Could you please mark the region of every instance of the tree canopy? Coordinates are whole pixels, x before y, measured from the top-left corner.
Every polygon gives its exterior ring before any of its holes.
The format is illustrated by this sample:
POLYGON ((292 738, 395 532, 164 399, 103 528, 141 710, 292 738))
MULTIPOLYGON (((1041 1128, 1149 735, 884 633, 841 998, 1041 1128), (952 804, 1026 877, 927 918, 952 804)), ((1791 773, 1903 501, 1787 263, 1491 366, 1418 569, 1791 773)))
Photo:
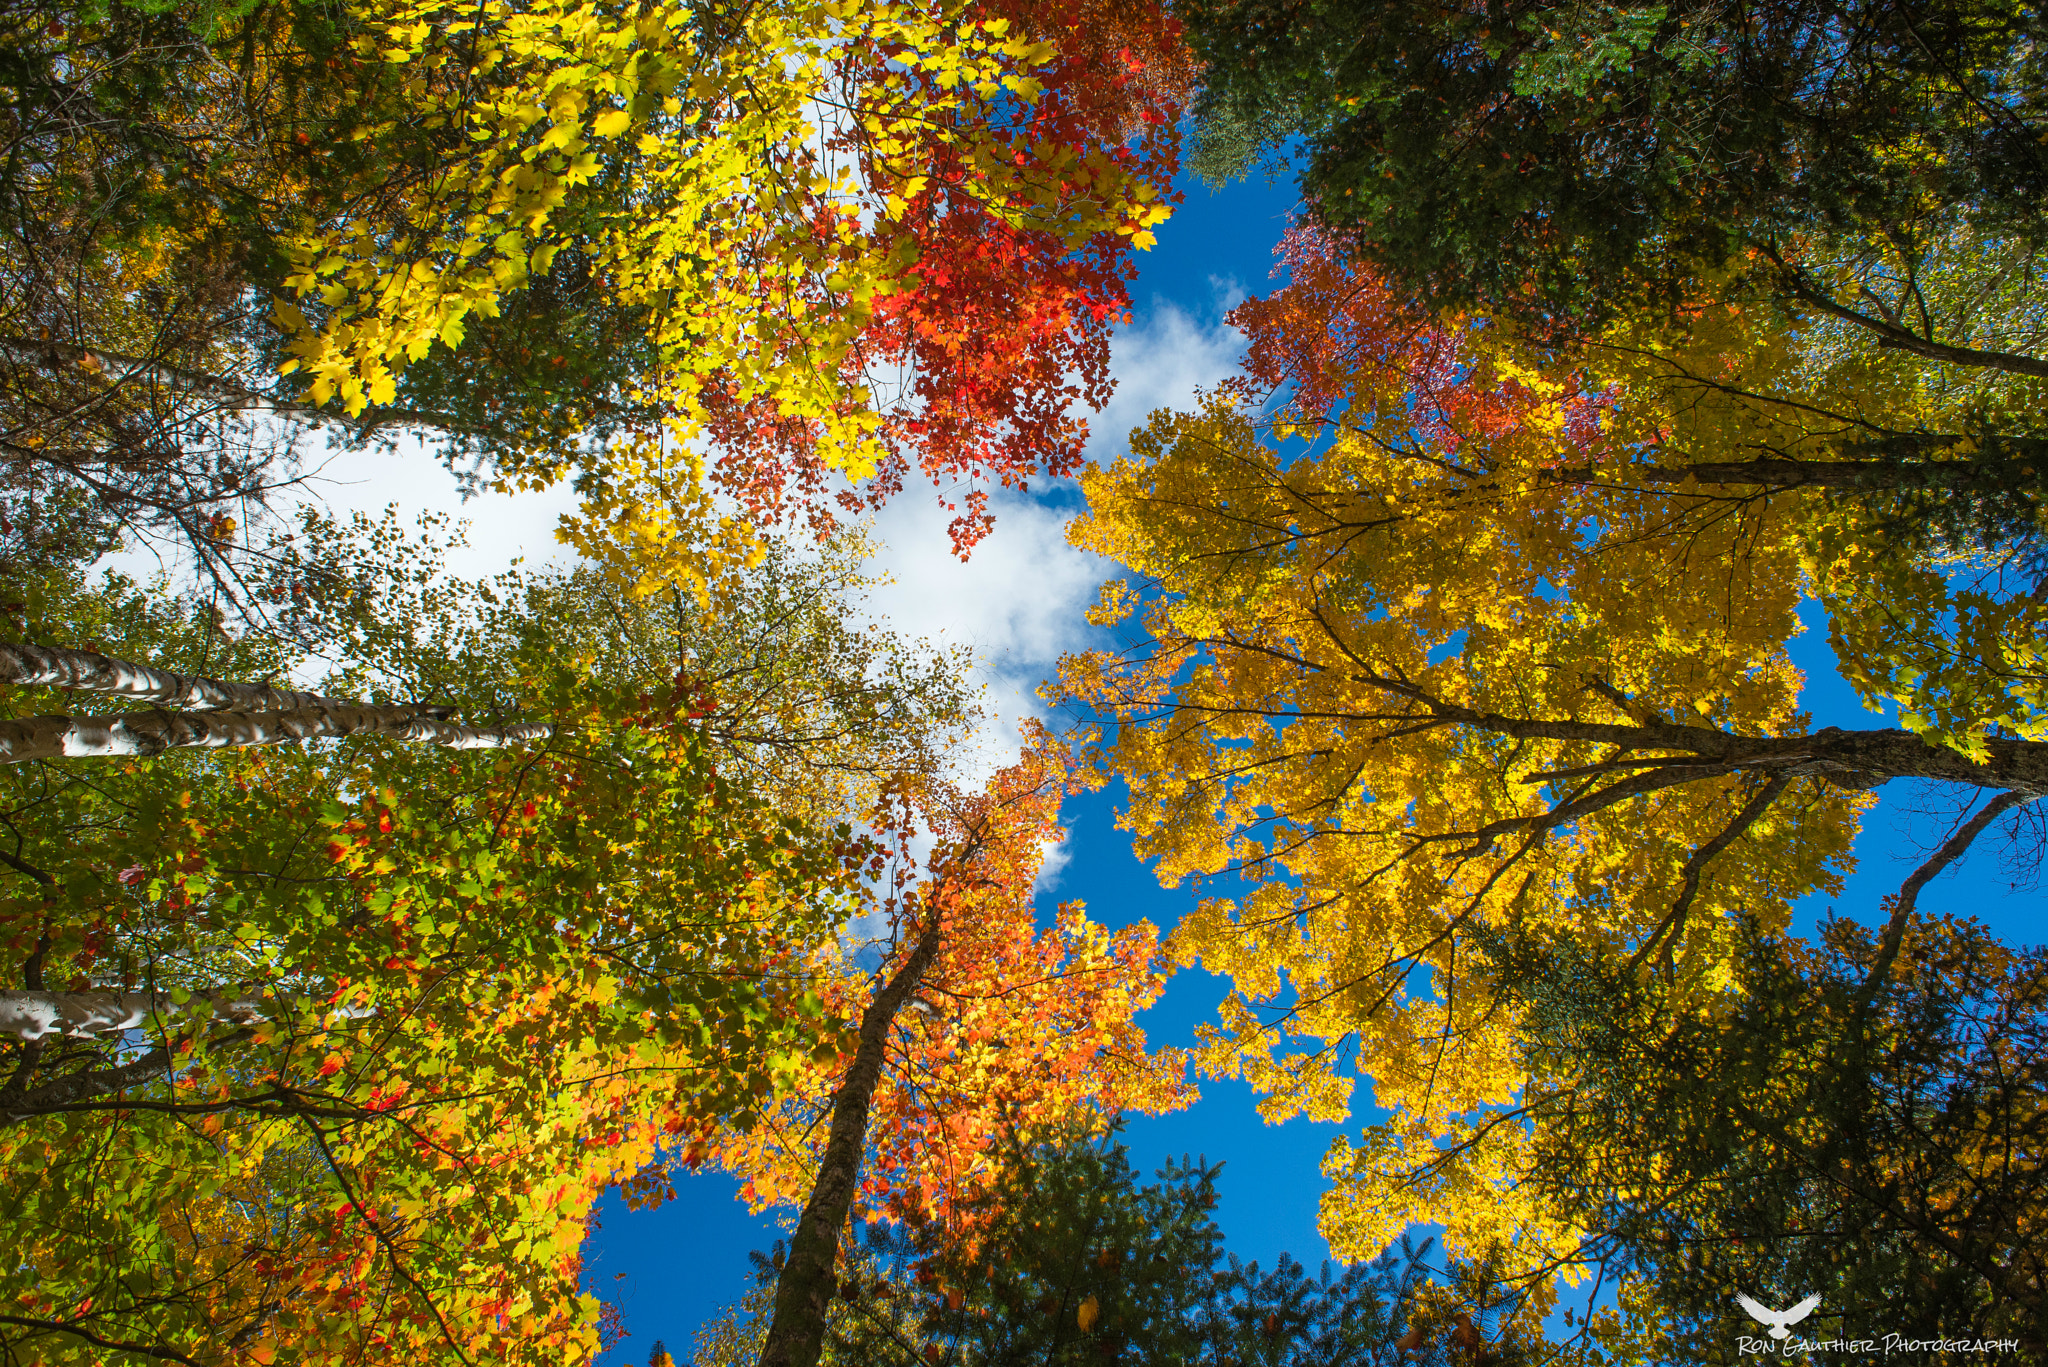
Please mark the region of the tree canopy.
POLYGON ((645 6, 388 4, 72 5, 45 21, 14 20, 6 212, 15 243, 0 291, 10 457, 24 475, 84 489, 135 530, 176 533, 207 564, 294 465, 294 427, 349 444, 419 433, 475 477, 524 488, 574 477, 586 504, 566 530, 586 553, 611 545, 645 587, 703 572, 718 550, 713 488, 759 519, 830 523, 839 504, 876 506, 917 470, 944 488, 962 551, 987 532, 987 487, 1075 469, 1086 426, 1066 409, 1107 398, 1107 328, 1125 313, 1128 257, 1170 211, 1177 114, 1190 71, 1174 26, 1146 4, 645 6))
MULTIPOLYGON (((1530 1328, 1467 1296, 1470 1268, 1451 1268, 1447 1284, 1429 1278, 1427 1242, 1337 1272, 1325 1261, 1316 1277, 1283 1252, 1270 1272, 1229 1253, 1214 1217, 1222 1165, 1182 1159, 1162 1167, 1156 1183, 1141 1186, 1114 1132, 1088 1136, 1069 1132, 1027 1143, 1012 1133, 993 1183, 948 1219, 867 1225, 865 1242, 848 1259, 821 1360, 834 1364, 1086 1364, 1107 1359, 1144 1364, 1260 1364, 1264 1367, 1336 1367, 1453 1361, 1471 1342, 1486 1341, 1504 1363, 1530 1328)), ((761 1331, 758 1297, 751 1297, 699 1339, 692 1367, 718 1367, 750 1360, 761 1331)), ((784 1252, 753 1255, 764 1282, 772 1280, 784 1252)))
MULTIPOLYGON (((552 721, 520 745, 468 761, 405 741, 331 751, 221 749, 185 760, 47 759, 9 766, 8 939, 24 963, 20 1007, 51 1007, 61 1027, 18 1026, 4 1095, 8 1163, 41 1167, 44 1180, 16 1190, 8 1218, 30 1256, 12 1266, 23 1311, 4 1321, 11 1348, 71 1341, 222 1362, 261 1343, 304 1361, 350 1362, 395 1352, 515 1353, 543 1362, 596 1347, 597 1306, 577 1284, 583 1222, 600 1190, 641 1176, 664 1135, 709 1117, 748 1115, 837 1037, 832 1016, 789 966, 854 912, 859 843, 846 828, 806 827, 724 776, 693 689, 647 695, 644 678, 599 674, 562 651, 546 617, 527 617, 496 658, 519 672, 470 679, 469 698, 501 688, 552 721), (129 994, 129 1017, 97 1025, 78 1016, 111 990, 129 994)), ((101 629, 176 641, 178 606, 135 593, 89 595, 78 608, 113 612, 101 629)), ((185 639, 227 666, 285 665, 277 651, 201 629, 185 639)), ((460 637, 414 617, 413 665, 460 637)), ((445 653, 431 672, 447 687, 459 668, 445 653)))
MULTIPOLYGON (((1800 335, 1770 315, 1706 305, 1680 327, 1644 323, 1562 357, 1476 320, 1418 318, 1373 270, 1313 231, 1292 240, 1290 285, 1232 315, 1248 336, 1246 372, 1197 412, 1156 414, 1123 458, 1084 477, 1090 508, 1072 536, 1143 577, 1107 587, 1095 620, 1127 628, 1123 645, 1070 658, 1063 689, 1103 718, 1099 761, 1131 787, 1124 819, 1163 880, 1209 885, 1170 943, 1235 986, 1198 1056, 1205 1072, 1250 1080, 1268 1117, 1346 1118, 1359 1081, 1390 1118, 1332 1146, 1321 1227, 1342 1256, 1369 1258, 1412 1223, 1442 1223, 1448 1248, 1536 1283, 1598 1254, 1595 1217, 1545 1184, 1584 1168, 1595 1126, 1558 1136, 1536 1070, 1579 1067, 1581 1045, 1540 1044, 1524 1014, 1530 985, 1497 952, 1503 943, 1558 944, 1616 984, 1657 982, 1663 1006, 1731 1030, 1752 972, 1775 984, 1797 967, 1743 967, 1743 926, 1778 943, 1799 898, 1837 892, 1873 789, 1901 778, 1948 790, 1977 811, 1938 870, 1997 818, 2043 794, 2025 671, 1999 662, 1993 618, 2012 623, 2011 649, 2032 650, 2031 590, 1995 532, 1970 542, 1892 531, 1918 474, 1909 460, 1841 459, 1896 414, 1925 415, 1928 393, 1856 365, 1822 369, 1800 335), (1900 705, 1900 728, 1813 728, 1789 653, 1804 588, 1826 612, 1845 674, 1871 702, 1900 705)), ((1846 1029, 1833 1053, 1879 1090, 1916 1087, 1846 1029)), ((1860 963, 1879 992, 1908 924, 1902 905, 1860 963)), ((1625 1140, 1647 1162, 1662 1152, 1649 1124, 1625 1140)), ((1997 1104, 2018 1125, 2039 1089, 1997 1104)), ((1613 1201, 1656 1208, 1633 1179, 1613 1201)), ((1638 1039, 1646 1022, 1619 1015, 1608 1026, 1638 1039)), ((1702 1105, 1735 1106, 1731 1082, 1702 1105)))
POLYGON ((624 1327, 586 1279, 592 1213, 609 1193, 643 1209, 710 1164, 788 1222, 755 1292, 698 1343, 703 1365, 1197 1363, 1197 1367, 1735 1362, 1734 1290, 1814 1336, 1893 1329, 1943 1363, 2043 1344, 2043 954, 1922 904, 1933 882, 2000 837, 2016 884, 2048 853, 2047 161, 2039 7, 2010 0, 1363 4, 1350 0, 70 0, 0 13, 0 1204, 0 1356, 10 1364, 592 1364, 624 1327), (993 534, 992 498, 1076 479, 1071 545, 1118 567, 1043 696, 1069 729, 998 707, 974 649, 913 640, 875 610, 882 509, 925 480, 959 558, 993 534), (1086 464, 1142 253, 1173 214, 1184 114, 1202 176, 1296 170, 1303 196, 1270 291, 1236 305, 1241 362, 1086 464), (1264 1117, 1346 1123, 1321 1165, 1320 1229, 1342 1270, 1226 1260, 1206 1159, 1139 1181, 1117 1137, 1125 1117, 1187 1108, 1198 1076, 1249 1082, 1264 1117), (569 493, 562 566, 451 577, 437 518, 340 516, 309 499, 375 447, 493 494, 569 493), (1047 892, 1075 794, 1113 784, 1137 855, 1191 900, 1170 927, 1047 892), (1917 865, 1889 897, 1845 896, 1887 784, 1919 794, 1917 865), (1145 1023, 1177 969, 1200 964, 1228 988, 1187 1049, 1145 1023), (1867 714, 1815 711, 1810 628, 1867 714))
MULTIPOLYGON (((1633 304, 1677 302, 1693 276, 1754 252, 1810 289, 1809 261, 1842 249, 1873 262, 1892 252, 1916 259, 1961 236, 1971 249, 2035 251, 2041 241, 2044 174, 2038 7, 2001 1, 1898 5, 1889 0, 1630 5, 1534 2, 1461 5, 1198 1, 1184 12, 1206 70, 1198 162, 1210 175, 1234 174, 1301 137, 1302 189, 1314 212, 1427 307, 1485 307, 1569 335, 1633 304)), ((1863 307, 1853 288, 1823 295, 1837 306, 1863 307)), ((1916 323, 1892 317, 1888 324, 1906 341, 1916 323)), ((2038 353, 2005 362, 2040 368, 2038 353)))

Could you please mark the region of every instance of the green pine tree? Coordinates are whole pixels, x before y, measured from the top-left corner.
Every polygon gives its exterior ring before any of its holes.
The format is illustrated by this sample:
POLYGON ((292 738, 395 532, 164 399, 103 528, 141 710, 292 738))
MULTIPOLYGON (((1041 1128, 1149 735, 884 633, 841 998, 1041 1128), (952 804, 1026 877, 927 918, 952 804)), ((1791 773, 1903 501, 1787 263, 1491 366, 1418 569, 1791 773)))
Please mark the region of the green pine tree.
MULTIPOLYGON (((1338 1367, 1483 1363, 1504 1367, 1524 1361, 1533 1324, 1513 1289, 1489 1285, 1481 1268, 1453 1265, 1432 1280, 1427 1239, 1341 1271, 1325 1262, 1316 1276, 1284 1252, 1270 1271, 1229 1254, 1214 1216, 1221 1165, 1185 1159, 1162 1167, 1155 1183, 1141 1185, 1113 1131, 1095 1138, 1016 1147, 996 1181, 951 1224, 918 1220, 869 1223, 859 1244, 849 1245, 829 1326, 824 1362, 842 1367, 1338 1367)), ((764 1302, 757 1291, 700 1335, 694 1367, 737 1367, 750 1361, 764 1302)), ((780 1248, 754 1258, 765 1285, 782 1256, 780 1248)))

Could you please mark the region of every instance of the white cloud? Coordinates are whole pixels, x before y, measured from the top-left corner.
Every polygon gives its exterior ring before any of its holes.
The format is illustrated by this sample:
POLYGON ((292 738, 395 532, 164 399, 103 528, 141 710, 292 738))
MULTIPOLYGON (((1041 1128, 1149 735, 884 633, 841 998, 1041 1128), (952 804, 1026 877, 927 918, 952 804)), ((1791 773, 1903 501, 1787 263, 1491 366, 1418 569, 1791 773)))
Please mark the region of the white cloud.
POLYGON ((458 480, 415 438, 402 438, 395 449, 339 453, 326 460, 308 481, 306 491, 338 518, 360 510, 375 519, 388 504, 397 504, 400 517, 408 524, 418 512, 435 511, 466 523, 467 546, 449 555, 448 572, 459 579, 486 579, 522 556, 528 569, 573 562, 577 553, 554 538, 559 517, 575 508, 576 498, 565 483, 537 493, 477 493, 464 502, 458 480))
MULTIPOLYGON (((1078 507, 1071 482, 1057 482, 1028 496, 997 490, 990 501, 996 527, 964 564, 952 554, 944 513, 934 505, 929 487, 912 482, 875 522, 874 534, 880 548, 873 564, 893 579, 871 597, 870 612, 896 631, 940 646, 966 645, 973 651, 995 724, 981 749, 963 759, 961 779, 974 780, 1015 759, 1024 718, 1047 716, 1034 690, 1055 671, 1059 656, 1089 644, 1084 614, 1102 582, 1118 573, 1114 563, 1068 546, 1064 529, 1078 507)), ((1234 281, 1210 280, 1217 298, 1213 318, 1207 321, 1166 300, 1156 299, 1139 323, 1114 338, 1111 363, 1118 389, 1101 414, 1092 415, 1088 457, 1099 464, 1125 452, 1130 432, 1158 408, 1190 408, 1198 388, 1211 389, 1234 372, 1244 337, 1220 318, 1243 294, 1234 281)), ((1043 880, 1053 880, 1065 858, 1063 850, 1050 856, 1043 880)))
MULTIPOLYGON (((447 555, 447 572, 460 579, 487 579, 522 557, 528 569, 571 562, 577 553, 554 538, 557 520, 575 506, 575 497, 565 484, 540 493, 479 493, 464 501, 460 483, 415 437, 402 437, 393 449, 309 453, 303 482, 274 500, 272 528, 294 524, 300 507, 314 505, 343 520, 358 510, 376 520, 388 505, 396 505, 401 522, 409 528, 423 511, 445 514, 461 527, 467 544, 447 555)), ((177 583, 185 567, 147 545, 131 545, 104 558, 101 564, 146 581, 163 570, 177 583)), ((267 528, 259 524, 252 538, 259 545, 267 528)))
POLYGON ((1090 459, 1100 464, 1125 452, 1129 434, 1159 408, 1190 408, 1197 388, 1210 390, 1236 371, 1244 335, 1220 320, 1221 316, 1246 296, 1235 279, 1208 279, 1214 298, 1214 322, 1190 313, 1174 302, 1156 296, 1138 324, 1113 339, 1112 371, 1117 381, 1116 391, 1102 413, 1091 416, 1090 459))
POLYGON ((972 781, 1015 759, 1024 718, 1044 715, 1033 691, 1053 670, 1059 655, 1082 644, 1086 628, 1081 616, 1113 566, 1066 544, 1067 510, 1036 498, 1000 492, 991 501, 996 527, 964 564, 953 555, 943 512, 913 485, 876 520, 874 568, 890 578, 870 595, 867 611, 896 632, 940 647, 967 646, 974 654, 977 678, 996 723, 975 754, 962 756, 962 781, 972 781))
POLYGON ((1206 278, 1212 294, 1214 306, 1225 314, 1250 297, 1249 292, 1234 276, 1221 276, 1211 275, 1206 278))
POLYGON ((1032 885, 1033 896, 1045 894, 1057 888, 1065 869, 1072 857, 1072 846, 1069 840, 1041 842, 1042 863, 1032 885))
MULTIPOLYGON (((1084 612, 1115 565, 1067 545, 1065 527, 1079 505, 1071 481, 1041 482, 1030 496, 998 489, 990 500, 996 527, 964 564, 952 555, 945 512, 935 505, 930 487, 913 480, 877 519, 873 534, 880 547, 873 566, 894 579, 873 593, 868 612, 898 632, 940 646, 965 645, 973 651, 995 725, 978 753, 964 757, 962 779, 977 778, 1015 759, 1024 718, 1046 716, 1035 688, 1055 671, 1059 656, 1088 644, 1084 612)), ((464 502, 458 481, 415 439, 404 439, 393 449, 335 453, 319 461, 302 491, 340 517, 359 510, 375 518, 391 503, 407 523, 421 511, 438 511, 466 524, 467 546, 449 556, 448 571, 461 579, 488 578, 519 557, 531 568, 571 562, 576 554, 554 538, 557 521, 576 501, 566 484, 541 493, 477 494, 464 502)), ((1112 339, 1112 370, 1118 386, 1105 411, 1091 416, 1090 459, 1101 463, 1125 451, 1129 432, 1157 409, 1191 407, 1197 388, 1211 388, 1234 372, 1243 337, 1220 316, 1244 294, 1235 281, 1210 278, 1215 303, 1200 316, 1156 296, 1137 324, 1112 339)), ((146 575, 157 566, 134 551, 115 560, 146 575)), ((1062 853, 1050 857, 1047 878, 1056 877, 1062 853)))

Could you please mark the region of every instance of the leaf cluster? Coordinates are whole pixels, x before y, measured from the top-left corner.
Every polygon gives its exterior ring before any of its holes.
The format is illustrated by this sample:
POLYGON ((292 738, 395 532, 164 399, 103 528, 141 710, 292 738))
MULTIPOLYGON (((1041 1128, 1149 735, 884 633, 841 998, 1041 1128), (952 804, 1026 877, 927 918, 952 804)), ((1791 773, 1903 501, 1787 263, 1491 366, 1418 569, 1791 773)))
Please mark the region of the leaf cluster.
POLYGON ((1300 136, 1303 192, 1320 220, 1342 233, 1407 292, 1433 308, 1487 307, 1543 331, 1574 336, 1631 306, 1671 307, 1690 279, 1758 245, 1915 236, 1934 220, 1967 224, 1985 236, 2038 242, 2048 162, 2041 146, 2040 14, 2032 5, 1980 0, 1903 7, 1877 0, 1635 5, 1536 0, 1468 7, 1318 3, 1195 5, 1184 12, 1197 51, 1208 63, 1196 165, 1222 176, 1300 136))

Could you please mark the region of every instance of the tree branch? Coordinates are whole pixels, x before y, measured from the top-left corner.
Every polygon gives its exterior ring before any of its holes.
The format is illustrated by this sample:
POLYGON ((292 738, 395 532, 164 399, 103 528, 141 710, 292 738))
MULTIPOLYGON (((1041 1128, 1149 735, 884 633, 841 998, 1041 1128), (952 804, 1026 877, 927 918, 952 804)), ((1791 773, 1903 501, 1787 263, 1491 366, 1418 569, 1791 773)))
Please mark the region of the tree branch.
POLYGON ((0 1324, 11 1324, 51 1332, 72 1335, 102 1349, 134 1353, 162 1361, 184 1364, 188 1367, 204 1367, 199 1361, 176 1350, 161 1346, 105 1338, 72 1324, 37 1319, 8 1314, 0 1314, 0 1324))
POLYGON ((326 1165, 354 1210, 368 1228, 390 1262, 394 1272, 412 1288, 432 1315, 451 1349, 466 1367, 475 1367, 473 1361, 456 1339, 451 1327, 434 1299, 405 1266, 389 1237, 353 1188, 334 1156, 325 1134, 311 1117, 302 1113, 299 1118, 303 1121, 326 1165))
POLYGON ((1751 827, 1777 799, 1792 780, 1792 775, 1780 772, 1753 796, 1726 828, 1691 855, 1683 869, 1681 892, 1674 905, 1627 963, 1625 973, 1632 976, 1638 967, 1668 935, 1673 944, 1682 935, 1683 927, 1698 891, 1706 864, 1751 827))
POLYGON ((1880 943, 1880 947, 1856 999, 1856 1034, 1864 1022, 1901 949, 1905 929, 1915 909, 1918 894, 1926 884, 1967 851, 1977 836, 1999 816, 2021 803, 2033 800, 2033 796, 2014 791, 2003 793, 1985 805, 1905 881, 1893 902, 1892 913, 1880 943))
POLYGON ((2002 370, 2011 373, 2048 378, 2048 360, 2015 353, 1986 351, 1943 344, 1917 335, 1896 324, 1849 308, 1808 283, 1803 273, 1789 268, 1786 277, 1791 295, 1835 317, 1875 334, 1881 348, 1903 350, 1924 358, 1955 365, 2002 370))

